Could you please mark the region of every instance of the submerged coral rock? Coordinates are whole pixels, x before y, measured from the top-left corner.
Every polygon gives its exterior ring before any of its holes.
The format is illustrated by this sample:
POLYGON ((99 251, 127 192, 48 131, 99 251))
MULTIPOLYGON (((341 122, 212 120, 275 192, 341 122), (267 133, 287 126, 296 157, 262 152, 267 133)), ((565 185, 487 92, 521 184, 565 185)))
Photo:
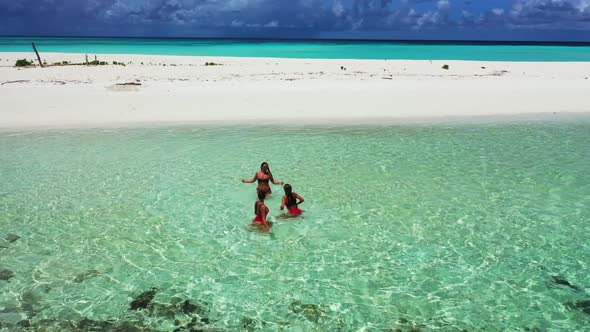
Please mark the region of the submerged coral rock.
POLYGON ((553 282, 559 285, 565 286, 570 288, 576 291, 581 291, 581 288, 577 286, 570 283, 569 281, 562 277, 558 276, 552 276, 552 278, 553 282))
POLYGON ((569 302, 565 305, 572 309, 576 309, 581 311, 586 314, 590 314, 590 299, 586 300, 582 300, 574 302, 569 302))
POLYGON ((200 305, 191 303, 189 300, 185 300, 182 304, 180 308, 183 313, 188 314, 195 312, 193 313, 201 314, 205 313, 206 310, 201 306, 200 305))
POLYGON ((0 270, 0 280, 8 280, 14 277, 14 272, 10 271, 10 270, 9 270, 4 269, 0 270))
POLYGON ((149 306, 154 297, 155 297, 157 290, 155 287, 150 290, 142 293, 136 298, 131 302, 129 310, 133 310, 144 309, 149 306))
POLYGON ((10 233, 6 236, 6 240, 11 243, 16 241, 16 240, 20 239, 20 236, 14 234, 10 234, 10 233))
POLYGON ((84 317, 77 325, 78 329, 83 330, 110 330, 113 328, 114 322, 109 320, 107 321, 96 321, 91 319, 85 318, 84 317))
POLYGON ((173 306, 168 305, 155 302, 152 302, 147 308, 148 312, 150 316, 165 317, 169 319, 174 319, 176 315, 177 311, 173 306))
POLYGON ((242 317, 241 321, 240 322, 240 330, 245 331, 256 331, 257 329, 257 325, 258 325, 256 320, 252 318, 248 317, 242 317))
POLYGON ((76 283, 80 283, 88 279, 90 279, 97 276, 101 274, 102 273, 96 270, 90 270, 88 271, 87 271, 78 275, 74 278, 74 282, 76 283))
POLYGON ((119 320, 112 320, 100 321, 84 318, 77 325, 75 331, 103 331, 126 332, 133 332, 152 331, 140 322, 135 322, 119 320))
POLYGON ((289 305, 289 309, 293 312, 302 315, 312 322, 317 324, 320 320, 324 313, 324 309, 323 309, 317 305, 313 304, 304 304, 299 301, 295 301, 289 305))

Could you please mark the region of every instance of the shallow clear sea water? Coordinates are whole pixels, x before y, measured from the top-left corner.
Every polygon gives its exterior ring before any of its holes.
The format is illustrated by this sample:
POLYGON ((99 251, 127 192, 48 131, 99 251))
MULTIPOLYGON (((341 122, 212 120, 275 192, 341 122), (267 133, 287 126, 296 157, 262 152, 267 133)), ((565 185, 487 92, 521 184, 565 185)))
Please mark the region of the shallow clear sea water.
POLYGON ((418 43, 351 41, 283 41, 261 40, 200 39, 132 38, 78 38, 40 37, 0 37, 0 52, 32 52, 31 42, 35 42, 40 53, 55 52, 97 54, 135 54, 201 56, 262 57, 337 59, 402 59, 425 60, 469 60, 492 61, 590 61, 590 44, 576 45, 547 45, 515 44, 511 45, 501 44, 494 45, 477 43, 470 44, 418 43))
POLYGON ((170 331, 198 317, 192 327, 208 330, 365 331, 407 330, 436 331, 589 331, 590 316, 571 304, 590 298, 590 118, 583 117, 576 120, 466 124, 430 124, 335 127, 198 127, 56 130, 0 133, 0 237, 17 234, 18 240, 0 240, 0 269, 13 274, 0 282, 0 329, 17 330, 17 323, 25 319, 34 326, 65 326, 83 321, 138 324, 155 330, 170 331), (270 235, 247 231, 255 199, 255 184, 241 184, 241 178, 251 178, 262 161, 268 161, 277 180, 288 182, 305 198, 303 218, 287 220, 277 219, 282 189, 277 185, 267 203, 274 224, 270 235), (157 290, 151 310, 129 311, 130 301, 154 286, 157 290), (175 303, 188 300, 200 309, 182 312, 175 303), (555 282, 566 279, 570 286, 555 282))

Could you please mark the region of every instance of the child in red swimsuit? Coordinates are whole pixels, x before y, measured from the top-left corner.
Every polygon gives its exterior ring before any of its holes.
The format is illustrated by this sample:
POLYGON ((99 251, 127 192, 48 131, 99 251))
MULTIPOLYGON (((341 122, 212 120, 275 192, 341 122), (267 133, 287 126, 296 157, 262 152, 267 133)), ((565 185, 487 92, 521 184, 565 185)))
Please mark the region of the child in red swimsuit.
POLYGON ((302 204, 304 201, 303 197, 302 197, 296 193, 292 192, 292 186, 289 184, 285 184, 284 187, 285 194, 282 199, 281 208, 279 209, 283 210, 286 206, 289 212, 289 216, 298 216, 303 212, 299 209, 298 205, 302 204))

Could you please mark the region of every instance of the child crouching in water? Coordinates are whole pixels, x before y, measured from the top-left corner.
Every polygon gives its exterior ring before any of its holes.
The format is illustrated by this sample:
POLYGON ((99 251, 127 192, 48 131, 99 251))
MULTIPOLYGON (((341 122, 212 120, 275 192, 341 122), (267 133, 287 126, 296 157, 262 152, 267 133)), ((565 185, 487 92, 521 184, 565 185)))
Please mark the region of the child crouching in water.
POLYGON ((301 214, 303 212, 299 209, 298 205, 302 204, 304 201, 303 197, 302 197, 296 193, 292 192, 292 186, 289 184, 285 184, 284 187, 285 195, 283 196, 281 205, 280 209, 283 210, 286 206, 289 212, 285 217, 295 217, 301 214))
POLYGON ((267 206, 265 205, 264 201, 266 197, 266 192, 262 191, 258 191, 258 199, 255 203, 254 209, 255 217, 253 221, 253 225, 257 227, 261 231, 266 232, 270 230, 270 227, 267 221, 267 217, 269 210, 267 206))

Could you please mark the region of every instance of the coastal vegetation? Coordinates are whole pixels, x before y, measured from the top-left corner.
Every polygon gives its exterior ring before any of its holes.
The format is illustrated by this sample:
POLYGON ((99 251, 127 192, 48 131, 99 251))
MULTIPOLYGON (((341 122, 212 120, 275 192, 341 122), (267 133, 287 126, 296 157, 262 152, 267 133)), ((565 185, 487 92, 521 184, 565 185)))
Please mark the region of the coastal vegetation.
POLYGON ((26 59, 20 59, 16 61, 15 66, 18 67, 23 67, 32 66, 33 64, 33 62, 26 59))
MULTIPOLYGON (((68 61, 60 61, 49 64, 44 61, 43 64, 45 66, 66 66, 74 65, 97 66, 102 66, 111 65, 126 66, 125 62, 113 61, 110 63, 106 61, 100 61, 96 59, 95 60, 86 62, 79 63, 75 63, 68 61)), ((15 62, 15 67, 27 67, 36 66, 33 61, 25 59, 20 59, 15 62)))

